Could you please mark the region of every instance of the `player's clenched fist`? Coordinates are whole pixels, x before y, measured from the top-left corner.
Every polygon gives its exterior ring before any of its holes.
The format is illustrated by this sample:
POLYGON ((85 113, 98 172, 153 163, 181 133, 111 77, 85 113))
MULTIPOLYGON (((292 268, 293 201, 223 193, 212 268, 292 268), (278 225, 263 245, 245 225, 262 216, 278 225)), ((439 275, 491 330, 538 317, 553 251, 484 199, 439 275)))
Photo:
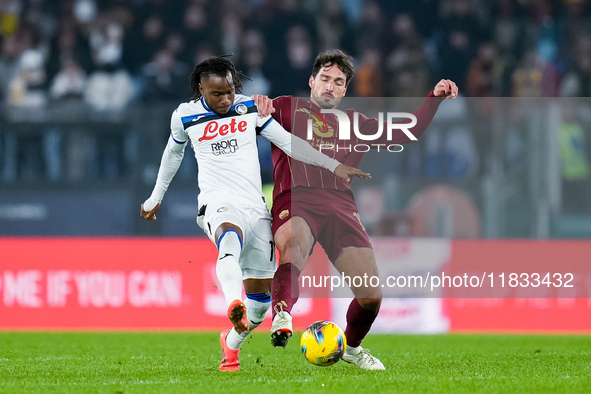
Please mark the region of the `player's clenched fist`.
POLYGON ((444 98, 456 98, 458 94, 458 88, 456 84, 452 81, 448 79, 443 79, 434 87, 433 92, 434 96, 444 98))
POLYGON ((160 207, 160 203, 158 203, 154 206, 153 207, 149 206, 148 199, 145 203, 141 204, 141 209, 140 216, 145 219, 148 220, 156 220, 156 213, 160 207))

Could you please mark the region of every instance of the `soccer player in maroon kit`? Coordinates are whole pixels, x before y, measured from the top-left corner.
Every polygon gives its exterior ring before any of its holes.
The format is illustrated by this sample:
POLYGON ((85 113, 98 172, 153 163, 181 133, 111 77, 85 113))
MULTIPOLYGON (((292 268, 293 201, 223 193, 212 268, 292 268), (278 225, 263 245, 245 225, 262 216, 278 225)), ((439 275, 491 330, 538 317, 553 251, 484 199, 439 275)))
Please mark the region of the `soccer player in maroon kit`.
MULTIPOLYGON (((367 233, 360 219, 349 182, 338 179, 327 170, 310 166, 290 158, 277 148, 271 147, 274 167, 273 218, 272 231, 280 256, 279 265, 272 282, 272 297, 273 325, 271 329, 272 345, 285 347, 293 332, 290 312, 298 297, 298 278, 305 266, 315 243, 319 242, 335 267, 340 273, 350 277, 377 276, 378 272, 374 253, 367 233)), ((367 145, 368 141, 362 140, 350 129, 350 140, 338 139, 338 120, 335 114, 322 113, 323 121, 317 121, 321 109, 335 109, 345 94, 354 71, 351 58, 338 49, 319 53, 315 61, 309 83, 311 90, 310 101, 284 95, 273 100, 275 111, 273 117, 289 132, 307 140, 308 119, 313 119, 314 139, 309 143, 326 154, 352 167, 359 167, 364 153, 351 148, 357 144, 367 145)), ((343 360, 364 369, 381 370, 385 369, 381 361, 360 346, 378 314, 382 299, 380 287, 351 287, 355 297, 349 306, 346 316, 347 324, 345 332, 348 345, 343 360)), ((414 114, 417 120, 416 126, 407 128, 417 139, 430 123, 443 99, 456 97, 458 93, 457 85, 449 80, 441 80, 414 114)), ((387 140, 387 127, 384 123, 381 136, 369 144, 386 146, 411 142, 411 138, 400 130, 393 131, 391 140, 387 140)), ((378 120, 358 115, 359 132, 364 135, 376 135, 379 125, 378 120)), ((350 118, 350 125, 354 124, 354 109, 343 111, 350 118)))

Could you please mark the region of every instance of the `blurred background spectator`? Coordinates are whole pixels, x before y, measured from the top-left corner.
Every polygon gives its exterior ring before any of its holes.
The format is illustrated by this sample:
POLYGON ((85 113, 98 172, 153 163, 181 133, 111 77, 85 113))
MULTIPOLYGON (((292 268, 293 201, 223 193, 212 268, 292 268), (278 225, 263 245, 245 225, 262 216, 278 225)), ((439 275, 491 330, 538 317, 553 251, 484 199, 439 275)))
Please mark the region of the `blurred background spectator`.
POLYGON ((591 21, 588 0, 422 0, 400 4, 379 0, 289 0, 278 2, 267 0, 234 1, 188 0, 171 3, 160 0, 5 0, 0 7, 0 33, 2 40, 0 62, 0 90, 4 101, 8 97, 9 85, 18 72, 21 57, 28 57, 31 52, 40 54, 47 79, 52 80, 65 64, 75 61, 87 75, 114 63, 127 72, 134 82, 134 97, 139 97, 146 88, 150 96, 165 85, 163 100, 170 97, 165 91, 172 91, 174 77, 191 68, 199 52, 231 54, 234 61, 252 74, 259 87, 272 94, 297 94, 307 89, 305 83, 312 59, 319 50, 336 47, 343 48, 355 58, 360 80, 349 94, 422 97, 441 76, 455 80, 469 96, 517 96, 588 95, 591 49, 591 21), (153 80, 161 70, 168 76, 153 80))

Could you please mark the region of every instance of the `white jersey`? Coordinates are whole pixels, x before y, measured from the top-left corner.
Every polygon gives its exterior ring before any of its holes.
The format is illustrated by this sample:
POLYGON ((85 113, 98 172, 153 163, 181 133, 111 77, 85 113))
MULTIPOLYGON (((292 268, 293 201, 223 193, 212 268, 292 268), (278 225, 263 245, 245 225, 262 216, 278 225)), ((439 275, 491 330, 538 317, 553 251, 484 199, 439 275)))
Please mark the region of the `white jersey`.
POLYGON ((234 103, 227 113, 222 115, 217 114, 208 108, 203 98, 199 100, 181 104, 174 112, 171 119, 171 135, 177 143, 182 144, 190 140, 198 164, 199 206, 211 201, 234 201, 260 205, 264 204, 256 138, 257 133, 270 124, 271 117, 259 118, 253 99, 236 94, 234 103))
POLYGON ((316 150, 303 140, 289 133, 270 116, 259 118, 256 106, 251 98, 237 94, 231 107, 226 114, 217 114, 208 107, 203 98, 180 104, 171 116, 171 135, 163 155, 155 188, 151 196, 144 204, 144 209, 149 211, 151 207, 162 201, 164 195, 181 162, 186 144, 190 140, 198 163, 199 207, 210 201, 232 201, 236 203, 258 206, 266 206, 262 192, 262 186, 256 139, 258 132, 293 158, 307 163, 324 167, 333 172, 340 163, 316 150))

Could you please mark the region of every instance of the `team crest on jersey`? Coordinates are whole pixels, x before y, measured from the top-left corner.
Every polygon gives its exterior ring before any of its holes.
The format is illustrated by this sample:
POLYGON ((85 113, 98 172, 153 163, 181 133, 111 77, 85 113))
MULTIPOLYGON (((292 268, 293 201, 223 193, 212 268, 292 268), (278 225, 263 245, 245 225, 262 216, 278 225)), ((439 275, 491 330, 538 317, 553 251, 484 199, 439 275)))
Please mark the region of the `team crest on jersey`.
POLYGON ((218 213, 222 213, 228 211, 228 208, 226 207, 220 207, 217 211, 218 213))
POLYGON ((312 124, 312 129, 315 135, 322 138, 330 138, 334 136, 334 130, 327 122, 321 114, 308 108, 300 108, 295 112, 301 112, 307 115, 315 121, 312 124))
POLYGON ((241 115, 246 114, 248 111, 248 109, 245 104, 237 104, 235 108, 236 113, 240 114, 241 115))
POLYGON ((289 214, 289 210, 284 210, 279 214, 279 218, 281 219, 285 219, 289 214))

